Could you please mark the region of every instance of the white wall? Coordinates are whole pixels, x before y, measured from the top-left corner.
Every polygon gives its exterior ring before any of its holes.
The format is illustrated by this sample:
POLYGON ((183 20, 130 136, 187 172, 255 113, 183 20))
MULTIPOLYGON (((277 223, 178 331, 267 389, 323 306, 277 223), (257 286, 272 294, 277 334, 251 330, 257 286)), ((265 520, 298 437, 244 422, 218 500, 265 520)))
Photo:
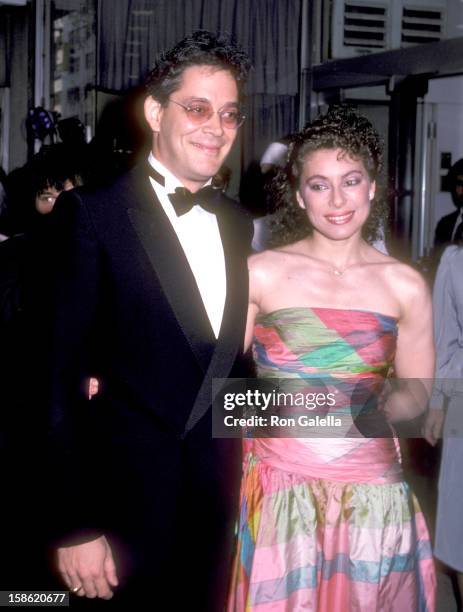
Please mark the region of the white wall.
POLYGON ((440 177, 448 172, 440 169, 441 152, 449 152, 452 156, 452 164, 463 157, 463 76, 429 80, 429 90, 424 102, 434 104, 434 117, 436 125, 436 137, 433 143, 433 158, 435 162, 433 170, 434 175, 432 182, 435 187, 434 200, 434 226, 441 217, 455 210, 449 192, 440 192, 440 177))
POLYGON ((447 6, 446 10, 447 14, 447 20, 446 37, 449 38, 459 37, 463 36, 463 0, 447 0, 447 6))

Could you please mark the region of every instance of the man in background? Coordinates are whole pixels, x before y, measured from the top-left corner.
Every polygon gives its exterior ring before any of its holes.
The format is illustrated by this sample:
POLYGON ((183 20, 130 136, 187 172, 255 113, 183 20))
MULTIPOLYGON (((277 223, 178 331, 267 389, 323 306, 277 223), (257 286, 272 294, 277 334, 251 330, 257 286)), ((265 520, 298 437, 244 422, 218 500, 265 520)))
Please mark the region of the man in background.
POLYGON ((457 243, 461 241, 463 237, 463 159, 459 159, 450 169, 448 175, 448 182, 450 189, 452 200, 457 210, 441 218, 437 225, 435 232, 435 247, 442 247, 451 243, 457 243))

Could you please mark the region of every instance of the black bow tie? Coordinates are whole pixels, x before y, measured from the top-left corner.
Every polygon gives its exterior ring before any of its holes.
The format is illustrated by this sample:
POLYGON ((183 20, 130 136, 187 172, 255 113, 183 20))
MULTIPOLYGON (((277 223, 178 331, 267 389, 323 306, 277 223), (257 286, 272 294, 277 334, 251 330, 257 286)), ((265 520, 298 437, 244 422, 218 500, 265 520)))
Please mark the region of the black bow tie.
POLYGON ((168 196, 176 212, 177 216, 182 216, 191 210, 193 206, 198 205, 205 210, 216 215, 218 211, 219 198, 221 190, 209 185, 193 193, 184 187, 177 187, 174 193, 170 193, 168 196))
MULTIPOLYGON (((219 197, 222 192, 221 184, 213 179, 213 184, 202 188, 195 193, 193 193, 184 187, 177 187, 174 193, 167 194, 175 210, 177 216, 182 216, 191 210, 194 205, 198 205, 209 212, 217 214, 219 206, 219 197)), ((165 186, 165 178, 158 172, 147 162, 147 172, 154 180, 162 186, 165 186)))

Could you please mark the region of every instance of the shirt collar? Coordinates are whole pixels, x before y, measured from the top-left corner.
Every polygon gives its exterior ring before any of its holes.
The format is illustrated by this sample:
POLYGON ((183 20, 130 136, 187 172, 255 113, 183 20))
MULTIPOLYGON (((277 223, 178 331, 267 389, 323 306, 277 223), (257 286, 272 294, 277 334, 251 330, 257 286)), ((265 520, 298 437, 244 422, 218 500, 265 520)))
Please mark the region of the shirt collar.
POLYGON ((148 161, 152 167, 164 177, 165 182, 163 187, 167 193, 173 192, 177 187, 181 187, 182 185, 181 181, 166 168, 159 160, 155 158, 151 151, 148 158, 148 161))
MULTIPOLYGON (((184 187, 181 181, 173 174, 154 156, 151 151, 148 157, 148 161, 153 168, 163 176, 165 181, 164 188, 167 194, 174 192, 177 187, 184 187)), ((204 186, 210 185, 212 181, 212 176, 205 184, 204 186)))

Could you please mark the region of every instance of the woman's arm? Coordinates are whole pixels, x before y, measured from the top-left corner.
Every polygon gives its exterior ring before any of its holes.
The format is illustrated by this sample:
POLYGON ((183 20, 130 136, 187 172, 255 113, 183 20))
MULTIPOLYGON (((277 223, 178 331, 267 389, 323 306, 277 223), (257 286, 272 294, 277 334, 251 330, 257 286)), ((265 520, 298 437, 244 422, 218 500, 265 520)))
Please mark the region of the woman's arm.
POLYGON ((264 255, 258 254, 256 255, 251 255, 248 259, 249 281, 249 300, 245 336, 244 349, 245 353, 251 345, 254 332, 255 320, 257 315, 260 311, 261 295, 261 286, 262 276, 265 275, 265 264, 262 269, 261 261, 264 255))
POLYGON ((406 266, 407 275, 402 281, 397 283, 397 289, 399 296, 401 312, 395 361, 395 370, 398 378, 417 378, 428 381, 434 377, 435 357, 433 331, 432 304, 430 291, 423 277, 418 272, 406 266))
POLYGON ((244 353, 250 348, 252 341, 255 322, 256 317, 259 311, 259 308, 257 304, 250 302, 248 306, 247 320, 246 325, 245 337, 244 348, 244 353))
POLYGON ((426 409, 432 389, 432 382, 434 374, 435 358, 433 335, 432 302, 429 289, 425 281, 418 272, 407 266, 400 266, 398 272, 393 280, 393 290, 399 299, 400 313, 396 354, 394 363, 397 385, 395 392, 391 393, 386 402, 385 411, 391 421, 411 420, 422 414, 426 409))

